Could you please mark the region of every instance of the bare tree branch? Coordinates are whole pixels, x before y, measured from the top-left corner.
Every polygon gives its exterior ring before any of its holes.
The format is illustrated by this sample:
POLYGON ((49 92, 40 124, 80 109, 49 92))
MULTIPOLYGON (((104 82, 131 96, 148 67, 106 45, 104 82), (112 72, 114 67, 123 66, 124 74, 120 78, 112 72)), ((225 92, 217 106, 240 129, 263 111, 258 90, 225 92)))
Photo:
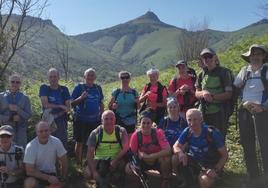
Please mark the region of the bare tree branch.
POLYGON ((33 39, 38 33, 42 29, 41 24, 39 27, 38 22, 41 22, 40 16, 47 5, 48 0, 1 0, 0 3, 0 80, 4 74, 6 70, 12 59, 19 49, 23 47, 33 39))

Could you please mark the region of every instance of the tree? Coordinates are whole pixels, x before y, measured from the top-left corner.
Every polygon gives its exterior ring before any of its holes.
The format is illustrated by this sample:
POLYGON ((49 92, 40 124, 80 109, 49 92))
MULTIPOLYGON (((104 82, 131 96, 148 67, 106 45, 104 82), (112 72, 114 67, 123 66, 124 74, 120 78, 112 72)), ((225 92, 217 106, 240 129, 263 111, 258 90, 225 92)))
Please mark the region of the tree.
POLYGON ((197 60, 202 49, 206 47, 208 47, 208 22, 205 18, 204 21, 200 23, 194 23, 190 24, 188 28, 181 31, 182 32, 180 37, 178 41, 179 42, 178 53, 179 58, 182 59, 189 61, 193 60, 197 60))
POLYGON ((17 52, 28 43, 33 40, 36 35, 40 32, 42 28, 40 16, 42 15, 43 11, 47 5, 47 0, 0 0, 0 80, 4 79, 4 75, 12 59, 17 52))
POLYGON ((70 41, 69 37, 63 34, 62 35, 62 39, 56 39, 56 52, 60 63, 63 68, 65 77, 65 81, 68 81, 69 77, 69 45, 70 44, 69 39, 70 41))

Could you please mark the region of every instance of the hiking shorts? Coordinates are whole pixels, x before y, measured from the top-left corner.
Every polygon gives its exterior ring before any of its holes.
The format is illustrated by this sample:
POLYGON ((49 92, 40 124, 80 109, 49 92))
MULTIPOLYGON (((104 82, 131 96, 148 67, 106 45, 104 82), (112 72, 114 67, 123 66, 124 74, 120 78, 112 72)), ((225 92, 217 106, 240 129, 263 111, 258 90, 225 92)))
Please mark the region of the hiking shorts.
POLYGON ((82 143, 86 144, 88 138, 91 132, 100 125, 100 122, 93 122, 87 123, 79 121, 74 121, 73 126, 73 135, 76 142, 82 143))

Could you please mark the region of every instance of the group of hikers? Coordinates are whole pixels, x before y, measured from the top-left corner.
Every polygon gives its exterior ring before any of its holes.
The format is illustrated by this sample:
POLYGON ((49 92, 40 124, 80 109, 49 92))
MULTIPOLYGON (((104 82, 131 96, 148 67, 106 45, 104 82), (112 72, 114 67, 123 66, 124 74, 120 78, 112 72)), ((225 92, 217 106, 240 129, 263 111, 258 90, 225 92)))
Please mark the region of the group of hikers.
POLYGON ((9 89, 0 94, 0 179, 1 187, 13 188, 22 187, 28 188, 39 187, 60 187, 66 184, 68 172, 68 162, 67 158, 68 138, 67 128, 69 112, 73 108, 73 137, 75 141, 75 149, 76 163, 84 165, 86 177, 95 179, 97 187, 108 188, 114 183, 124 185, 127 177, 144 187, 148 187, 147 170, 158 170, 161 176, 160 188, 170 188, 172 173, 182 180, 177 187, 193 187, 198 186, 202 188, 211 187, 221 175, 228 158, 228 154, 225 143, 229 122, 237 97, 240 102, 238 109, 239 130, 241 142, 244 152, 244 157, 249 179, 249 187, 257 182, 260 177, 268 178, 268 127, 266 121, 268 117, 268 73, 267 68, 264 64, 268 61, 268 53, 264 47, 254 43, 245 54, 240 55, 248 64, 241 69, 238 75, 234 78, 231 70, 222 66, 214 50, 210 48, 206 48, 201 51, 199 65, 202 71, 198 74, 187 65, 187 61, 181 60, 176 63, 177 74, 169 83, 168 88, 159 82, 159 70, 153 68, 146 71, 150 82, 144 86, 141 93, 130 87, 131 73, 127 71, 121 71, 118 75, 122 85, 113 91, 106 111, 103 102, 104 98, 101 85, 95 84, 96 76, 96 71, 91 67, 84 72, 84 82, 75 86, 71 95, 67 87, 59 84, 60 75, 57 69, 51 67, 47 74, 49 84, 41 84, 39 93, 43 111, 41 120, 35 125, 36 137, 27 144, 27 122, 31 116, 31 101, 21 90, 22 78, 17 74, 11 75, 9 79, 9 89), (86 160, 84 158, 83 149, 86 144, 87 148, 86 160))

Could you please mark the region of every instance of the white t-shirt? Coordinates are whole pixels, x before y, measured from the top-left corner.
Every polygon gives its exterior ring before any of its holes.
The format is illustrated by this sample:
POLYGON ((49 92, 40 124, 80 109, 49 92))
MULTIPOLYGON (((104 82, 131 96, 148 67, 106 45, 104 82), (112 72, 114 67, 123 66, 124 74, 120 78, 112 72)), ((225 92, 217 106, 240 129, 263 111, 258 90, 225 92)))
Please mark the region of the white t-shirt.
MULTIPOLYGON (((10 148, 7 152, 4 152, 0 147, 0 159, 1 163, 5 163, 6 167, 7 167, 8 171, 13 171, 19 168, 19 167, 16 159, 15 161, 15 146, 13 143, 10 148), (11 153, 13 154, 8 154, 11 153)), ((7 181, 6 179, 6 183, 13 183, 18 180, 18 177, 10 175, 9 174, 7 181)), ((19 165, 22 165, 23 153, 23 149, 21 146, 20 149, 22 151, 22 155, 20 160, 18 162, 20 163, 19 165)), ((18 145, 17 147, 19 147, 18 145)))
POLYGON ((62 143, 58 138, 51 136, 50 136, 47 143, 45 144, 40 144, 37 137, 32 140, 31 142, 27 144, 25 151, 25 153, 23 162, 27 164, 31 164, 35 166, 35 168, 39 170, 40 171, 48 173, 56 173, 56 168, 55 166, 57 157, 61 157, 67 153, 62 143))
MULTIPOLYGON (((247 76, 247 72, 250 72, 249 77, 243 89, 242 97, 242 101, 247 101, 252 102, 257 104, 261 104, 264 102, 263 99, 263 94, 264 88, 263 84, 261 80, 261 72, 262 68, 254 72, 253 73, 252 66, 250 65, 246 68, 246 72, 242 69, 239 73, 235 79, 234 84, 237 87, 241 87, 243 84, 243 78, 247 76)), ((268 70, 266 73, 266 80, 268 77, 268 70)))

